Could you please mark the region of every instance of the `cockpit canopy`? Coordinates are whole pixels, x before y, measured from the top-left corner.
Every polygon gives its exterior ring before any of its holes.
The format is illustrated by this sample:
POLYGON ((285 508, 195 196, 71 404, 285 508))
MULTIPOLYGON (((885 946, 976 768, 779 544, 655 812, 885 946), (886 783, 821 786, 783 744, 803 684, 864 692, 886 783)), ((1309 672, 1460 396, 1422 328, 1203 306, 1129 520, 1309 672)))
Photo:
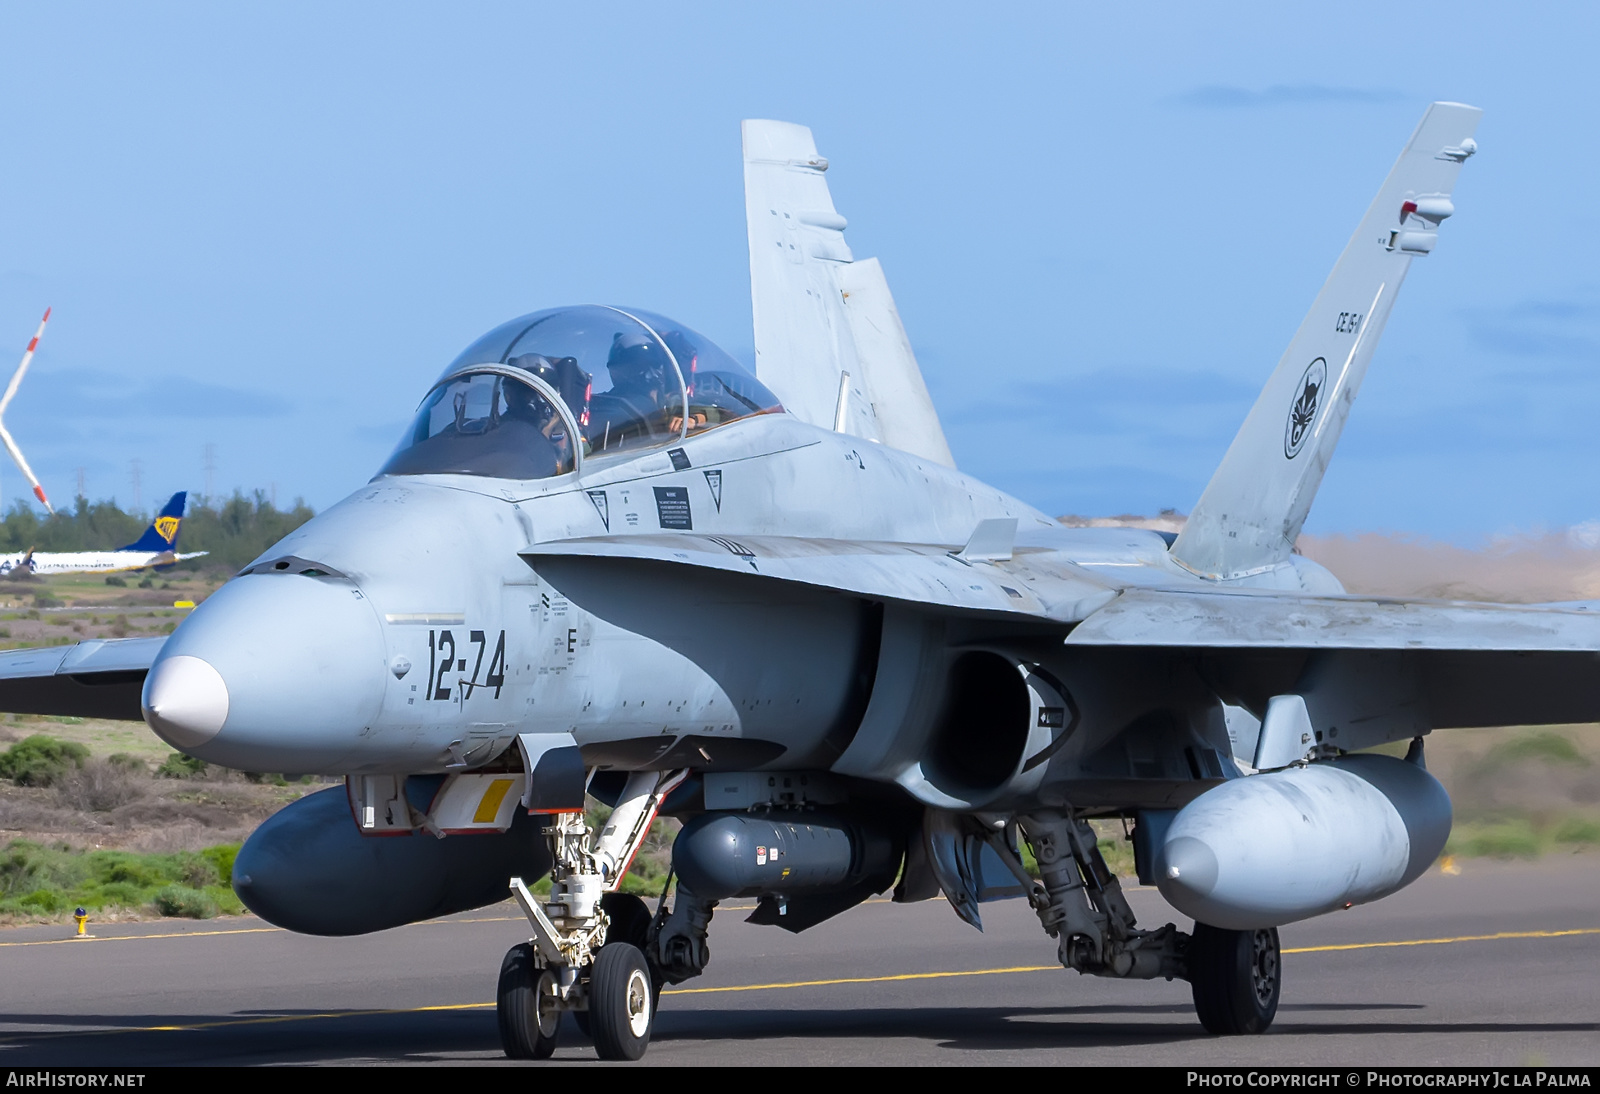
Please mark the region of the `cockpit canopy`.
POLYGON ((776 397, 714 343, 683 325, 649 312, 590 305, 541 311, 507 322, 480 338, 455 359, 424 400, 411 427, 379 474, 457 473, 523 479, 552 477, 574 471, 583 460, 679 442, 709 429, 751 415, 783 411, 776 397))

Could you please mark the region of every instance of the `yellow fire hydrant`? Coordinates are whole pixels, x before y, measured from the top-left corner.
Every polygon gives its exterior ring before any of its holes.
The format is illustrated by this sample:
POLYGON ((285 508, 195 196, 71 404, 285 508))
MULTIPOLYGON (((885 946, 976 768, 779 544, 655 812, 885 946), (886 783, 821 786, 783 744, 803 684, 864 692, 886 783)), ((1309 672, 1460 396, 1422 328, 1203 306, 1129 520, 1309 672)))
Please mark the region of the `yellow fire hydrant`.
POLYGON ((84 907, 80 906, 75 909, 73 918, 76 922, 77 928, 75 937, 80 938, 87 938, 86 927, 88 917, 88 913, 84 907))

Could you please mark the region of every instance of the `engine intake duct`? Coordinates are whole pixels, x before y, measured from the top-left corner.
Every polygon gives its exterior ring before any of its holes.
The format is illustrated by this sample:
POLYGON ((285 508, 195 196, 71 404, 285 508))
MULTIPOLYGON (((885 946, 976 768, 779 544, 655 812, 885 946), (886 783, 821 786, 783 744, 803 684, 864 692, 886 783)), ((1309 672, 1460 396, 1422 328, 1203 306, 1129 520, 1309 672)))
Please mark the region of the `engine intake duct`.
POLYGON ((1033 703, 1026 677, 1014 661, 990 651, 970 651, 956 658, 950 667, 944 709, 930 741, 930 750, 922 765, 929 782, 940 789, 961 798, 980 797, 1001 788, 1017 772, 1030 737, 1033 703))
POLYGON ((761 813, 709 812, 695 818, 683 827, 673 846, 673 867, 684 886, 702 900, 758 897, 759 905, 748 921, 779 926, 796 933, 829 918, 888 888, 896 878, 905 850, 905 836, 891 827, 839 812, 761 813))

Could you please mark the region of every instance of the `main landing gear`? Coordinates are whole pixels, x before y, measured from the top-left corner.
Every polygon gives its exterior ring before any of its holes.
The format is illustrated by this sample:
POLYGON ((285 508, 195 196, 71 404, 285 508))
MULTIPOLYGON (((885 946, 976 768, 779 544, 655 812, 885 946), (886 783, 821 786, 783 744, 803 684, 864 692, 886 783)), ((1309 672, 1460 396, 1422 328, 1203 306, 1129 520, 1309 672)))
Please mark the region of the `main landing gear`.
POLYGON ((1276 928, 1253 930, 1228 930, 1197 923, 1188 945, 1187 969, 1197 1014, 1205 1029, 1215 1035, 1257 1034, 1270 1027, 1277 1010, 1281 985, 1280 947, 1276 928))
POLYGON ((503 1049, 510 1058, 545 1059, 554 1051, 562 1013, 571 1011, 603 1060, 638 1060, 648 1047, 663 976, 648 959, 652 916, 642 899, 616 890, 665 798, 688 772, 642 772, 631 775, 614 811, 600 834, 588 827, 581 812, 556 813, 544 833, 552 848, 551 892, 546 901, 535 897, 520 878, 511 879, 511 891, 532 926, 533 939, 510 949, 502 965, 497 994, 497 1013, 503 1049))
MULTIPOLYGON (((1017 817, 1021 833, 1035 853, 1041 880, 1029 883, 1029 898, 1048 934, 1057 939, 1060 963, 1081 973, 1118 978, 1179 978, 1189 980, 1197 1014, 1205 1029, 1216 1036, 1263 1033, 1275 1018, 1281 987, 1281 955, 1277 929, 1229 930, 1197 922, 1193 935, 1181 934, 1172 923, 1152 931, 1136 929, 1134 913, 1098 850, 1095 833, 1087 821, 1064 813, 1048 812, 1017 817)), ((992 833, 990 843, 1022 881, 1025 877, 1008 841, 992 833)))

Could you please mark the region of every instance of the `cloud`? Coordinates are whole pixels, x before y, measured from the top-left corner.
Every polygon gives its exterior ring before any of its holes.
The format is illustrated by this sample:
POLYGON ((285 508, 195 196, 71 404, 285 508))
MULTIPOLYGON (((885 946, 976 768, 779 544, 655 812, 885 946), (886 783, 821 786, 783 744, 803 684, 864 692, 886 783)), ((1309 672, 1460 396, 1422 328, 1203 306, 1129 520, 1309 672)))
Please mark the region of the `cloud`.
POLYGON ((48 407, 48 413, 78 419, 162 419, 259 418, 283 416, 291 412, 293 404, 278 394, 181 377, 132 378, 121 374, 85 370, 46 373, 37 377, 18 395, 19 406, 48 407))
POLYGON ((1080 435, 1129 435, 1129 431, 1147 434, 1209 435, 1221 424, 1230 437, 1258 390, 1258 386, 1216 372, 1150 368, 1109 369, 1040 381, 1019 381, 1001 399, 991 395, 960 399, 934 392, 943 419, 955 427, 1007 425, 1071 431, 1080 435))
POLYGON ((1176 96, 1176 101, 1182 105, 1203 109, 1251 109, 1324 104, 1368 104, 1392 102, 1406 97, 1396 89, 1343 87, 1314 84, 1280 84, 1257 90, 1225 85, 1205 85, 1176 96))
POLYGON ((1600 361, 1600 303, 1565 300, 1531 300, 1502 309, 1472 309, 1465 314, 1467 329, 1480 346, 1491 351, 1517 357, 1578 359, 1588 366, 1600 361))

